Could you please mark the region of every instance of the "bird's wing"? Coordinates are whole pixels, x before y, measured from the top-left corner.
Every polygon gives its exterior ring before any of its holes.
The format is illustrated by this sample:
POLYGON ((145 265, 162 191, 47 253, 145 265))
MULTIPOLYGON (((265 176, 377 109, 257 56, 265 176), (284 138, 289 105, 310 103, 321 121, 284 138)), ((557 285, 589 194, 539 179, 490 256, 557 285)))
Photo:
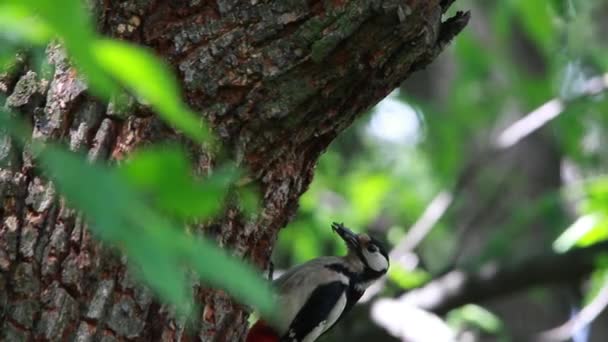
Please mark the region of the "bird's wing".
POLYGON ((334 281, 318 287, 313 291, 304 305, 296 315, 285 334, 281 338, 280 342, 313 342, 326 331, 336 322, 343 312, 347 302, 346 293, 347 285, 340 281, 334 281))
POLYGON ((280 321, 277 325, 278 331, 281 334, 285 333, 300 310, 308 300, 317 286, 338 281, 348 285, 348 279, 334 271, 322 266, 340 261, 334 257, 322 257, 297 266, 289 270, 273 283, 278 295, 278 301, 280 312, 280 321))

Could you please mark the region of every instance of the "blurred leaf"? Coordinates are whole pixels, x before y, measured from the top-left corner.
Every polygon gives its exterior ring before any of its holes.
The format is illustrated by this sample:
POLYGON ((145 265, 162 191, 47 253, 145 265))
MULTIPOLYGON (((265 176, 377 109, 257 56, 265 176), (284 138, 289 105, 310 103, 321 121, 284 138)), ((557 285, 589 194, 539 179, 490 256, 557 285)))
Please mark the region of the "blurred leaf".
POLYGON ((556 37, 556 31, 554 26, 552 9, 549 3, 544 1, 515 0, 514 3, 515 8, 523 22, 523 24, 527 31, 539 46, 543 48, 545 53, 551 52, 551 49, 556 37))
POLYGON ((554 243, 553 248, 559 252, 564 252, 576 246, 582 247, 591 245, 601 241, 608 240, 608 177, 599 177, 585 184, 584 189, 586 196, 583 201, 582 209, 586 213, 580 217, 568 228, 560 235, 554 243))
POLYGON ((390 180, 386 175, 378 174, 355 174, 356 179, 351 180, 356 186, 350 187, 348 197, 352 201, 353 207, 353 214, 358 222, 365 221, 371 219, 377 215, 383 204, 382 199, 390 189, 391 185, 390 180))
POLYGON ((397 245, 403 239, 406 234, 406 228, 405 228, 401 226, 394 225, 396 226, 391 226, 388 230, 386 236, 388 241, 393 245, 397 245))
POLYGON ((584 238, 588 242, 607 234, 599 224, 605 218, 598 214, 589 214, 580 217, 556 239, 553 245, 553 248, 556 252, 563 253, 580 244, 584 238))
MULTIPOLYGON (((47 27, 63 39, 64 44, 71 56, 82 70, 84 75, 91 85, 92 89, 96 94, 106 98, 116 89, 116 85, 101 68, 93 56, 91 45, 97 37, 83 4, 78 0, 31 0, 27 1, 17 0, 7 0, 7 3, 21 10, 23 15, 27 15, 41 19, 40 25, 47 27)), ((30 24, 28 20, 21 23, 24 27, 30 24)), ((26 31, 27 27, 21 30, 26 31)))
POLYGON ((181 100, 177 82, 167 67, 149 52, 140 47, 136 47, 127 43, 114 40, 97 40, 92 47, 96 59, 108 73, 125 84, 139 96, 145 99, 167 121, 193 139, 202 142, 208 138, 207 130, 201 118, 186 107, 181 100))
POLYGON ((321 256, 322 252, 322 244, 317 233, 316 235, 317 226, 308 222, 297 221, 290 224, 288 229, 284 230, 278 242, 281 246, 285 246, 291 251, 294 264, 295 263, 301 263, 309 260, 313 258, 321 256))
POLYGON ((195 180, 191 172, 191 166, 183 151, 176 147, 164 146, 136 152, 121 169, 122 172, 132 185, 144 193, 148 194, 156 205, 163 210, 167 211, 173 215, 186 218, 207 218, 217 213, 223 206, 225 196, 232 183, 236 180, 238 173, 236 169, 223 168, 216 168, 212 176, 200 181, 195 180))
POLYGON ((202 118, 189 110, 180 97, 177 82, 165 65, 143 48, 115 40, 98 40, 83 3, 78 0, 33 0, 24 2, 19 0, 8 0, 0 9, 0 31, 34 43, 43 43, 50 38, 52 33, 61 37, 70 56, 80 68, 96 94, 108 99, 118 88, 110 76, 122 82, 135 93, 149 103, 163 118, 190 137, 200 142, 208 140, 208 133, 202 118))
POLYGON ((602 288, 608 285, 608 255, 605 254, 598 257, 596 263, 597 264, 596 269, 591 275, 589 282, 589 287, 584 296, 583 304, 588 305, 598 295, 602 288))
POLYGON ((51 31, 45 23, 38 19, 32 16, 30 12, 23 7, 8 3, 2 3, 0 6, 0 35, 3 35, 7 39, 14 42, 20 42, 24 40, 36 44, 45 44, 51 37, 51 31))
POLYGON ((60 191, 64 194, 71 204, 75 205, 89 216, 94 223, 93 229, 105 239, 121 241, 125 234, 131 233, 131 229, 122 230, 121 226, 131 226, 136 222, 132 222, 141 209, 134 193, 128 190, 128 185, 108 169, 88 164, 82 158, 51 145, 40 150, 40 160, 49 177, 55 182, 60 191))
POLYGON ((604 214, 608 215, 608 176, 602 176, 604 177, 599 177, 588 183, 585 189, 587 194, 583 209, 587 212, 600 212, 604 214))
MULTIPOLYGON (((151 241, 160 247, 161 252, 166 252, 165 259, 174 260, 177 270, 172 271, 184 272, 188 269, 193 269, 206 284, 224 289, 238 300, 256 307, 265 317, 272 318, 274 305, 270 284, 264 279, 252 268, 246 265, 241 261, 229 255, 222 249, 217 247, 209 241, 202 238, 188 235, 177 231, 175 227, 171 227, 166 221, 154 217, 153 212, 143 218, 142 226, 153 227, 149 231, 151 241)), ((167 273, 158 274, 167 278, 167 273)))
MULTIPOLYGON (((138 267, 132 267, 131 271, 149 284, 157 292, 161 299, 173 304, 177 307, 179 313, 187 315, 195 309, 192 299, 193 294, 188 287, 189 281, 186 277, 186 268, 179 264, 170 254, 167 250, 167 244, 160 240, 148 237, 144 237, 140 243, 132 246, 129 244, 126 246, 128 255, 135 263, 138 267), (158 285, 150 284, 150 280, 159 283, 158 285)), ((167 236, 171 240, 174 236, 167 236)))
POLYGON ((184 230, 173 226, 169 222, 145 206, 129 188, 128 184, 110 169, 88 164, 81 158, 55 147, 47 147, 42 151, 41 158, 43 165, 60 190, 74 206, 82 210, 93 223, 91 228, 103 238, 123 247, 127 253, 141 268, 141 273, 145 280, 163 299, 171 301, 184 313, 189 312, 191 299, 184 272, 192 267, 206 283, 225 289, 239 300, 257 307, 261 312, 271 315, 273 305, 270 288, 266 282, 254 271, 209 242, 185 234, 184 230), (151 257, 155 252, 158 257, 151 257))
POLYGON ((588 246, 595 244, 599 242, 608 240, 608 216, 602 216, 602 219, 589 231, 580 238, 577 244, 577 246, 583 247, 588 246))
POLYGON ((495 334, 500 332, 503 328, 503 325, 499 317, 486 309, 480 306, 472 304, 468 304, 458 309, 449 312, 447 319, 451 326, 457 326, 461 328, 472 325, 487 333, 491 333, 495 334))
MULTIPOLYGON (((272 293, 268 283, 261 278, 252 268, 246 266, 209 242, 186 234, 183 229, 171 225, 168 221, 146 206, 130 188, 128 184, 109 168, 89 164, 83 159, 52 145, 44 147, 35 143, 34 148, 45 170, 68 201, 83 212, 92 223, 90 227, 98 236, 123 248, 129 257, 138 264, 137 271, 163 300, 172 302, 181 313, 188 313, 192 308, 192 299, 185 273, 189 269, 195 269, 200 277, 209 284, 225 289, 239 300, 254 306, 266 315, 272 317, 273 307, 272 293)), ((25 137, 27 132, 4 112, 0 112, 0 123, 14 134, 25 137)))
POLYGON ((25 125, 21 122, 15 119, 15 114, 7 112, 0 108, 0 136, 7 135, 13 138, 18 142, 21 143, 23 138, 27 136, 31 130, 25 125))
POLYGON ((493 53, 489 51, 483 54, 477 53, 483 48, 483 44, 478 40, 476 40, 472 33, 465 30, 455 41, 455 53, 457 54, 459 63, 463 68, 461 73, 459 76, 464 79, 465 82, 473 80, 478 81, 483 79, 489 76, 491 72, 493 63, 492 57, 493 53))
POLYGON ((241 208, 244 212, 250 215, 258 214, 261 208, 260 195, 259 190, 252 186, 241 186, 236 190, 241 208))
POLYGON ((580 143, 586 134, 585 123, 580 118, 580 113, 588 113, 589 109, 589 104, 581 105, 580 102, 567 107, 562 114, 552 125, 556 131, 555 135, 560 144, 560 146, 575 163, 585 163, 585 153, 580 147, 580 143))
POLYGON ((404 289, 410 289, 419 287, 431 279, 431 275, 427 272, 420 269, 409 271, 397 264, 395 264, 390 267, 388 274, 388 278, 404 289))

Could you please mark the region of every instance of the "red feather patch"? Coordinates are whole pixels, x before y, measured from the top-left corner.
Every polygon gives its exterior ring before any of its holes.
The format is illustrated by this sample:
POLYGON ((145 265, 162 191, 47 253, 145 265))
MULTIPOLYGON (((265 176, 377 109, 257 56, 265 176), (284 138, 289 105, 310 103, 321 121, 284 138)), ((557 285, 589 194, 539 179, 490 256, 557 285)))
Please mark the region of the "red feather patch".
POLYGON ((252 326, 247 335, 246 342, 279 342, 279 337, 272 327, 271 327, 261 320, 259 320, 252 326))

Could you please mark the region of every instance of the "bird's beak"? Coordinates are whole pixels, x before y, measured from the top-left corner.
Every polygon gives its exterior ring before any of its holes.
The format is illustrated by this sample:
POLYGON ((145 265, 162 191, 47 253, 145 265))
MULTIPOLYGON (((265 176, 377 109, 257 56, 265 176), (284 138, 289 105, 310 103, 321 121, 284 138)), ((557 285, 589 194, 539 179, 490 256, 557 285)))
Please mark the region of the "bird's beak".
POLYGON ((333 223, 332 226, 333 231, 337 233, 345 242, 350 250, 351 248, 355 249, 359 247, 359 242, 358 235, 353 232, 342 224, 340 223, 333 223))

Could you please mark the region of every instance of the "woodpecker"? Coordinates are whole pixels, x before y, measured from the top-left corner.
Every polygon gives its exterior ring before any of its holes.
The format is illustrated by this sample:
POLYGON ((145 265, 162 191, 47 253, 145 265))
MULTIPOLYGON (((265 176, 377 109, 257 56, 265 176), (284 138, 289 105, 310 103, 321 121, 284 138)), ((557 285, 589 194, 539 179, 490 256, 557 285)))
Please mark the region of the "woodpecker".
POLYGON ((348 251, 345 256, 327 256, 314 259, 290 269, 273 282, 278 297, 279 319, 272 325, 260 320, 249 330, 246 342, 312 342, 333 327, 353 306, 361 297, 369 286, 387 272, 389 265, 388 254, 379 241, 366 234, 356 234, 340 223, 332 223, 332 229, 345 241, 348 251))

